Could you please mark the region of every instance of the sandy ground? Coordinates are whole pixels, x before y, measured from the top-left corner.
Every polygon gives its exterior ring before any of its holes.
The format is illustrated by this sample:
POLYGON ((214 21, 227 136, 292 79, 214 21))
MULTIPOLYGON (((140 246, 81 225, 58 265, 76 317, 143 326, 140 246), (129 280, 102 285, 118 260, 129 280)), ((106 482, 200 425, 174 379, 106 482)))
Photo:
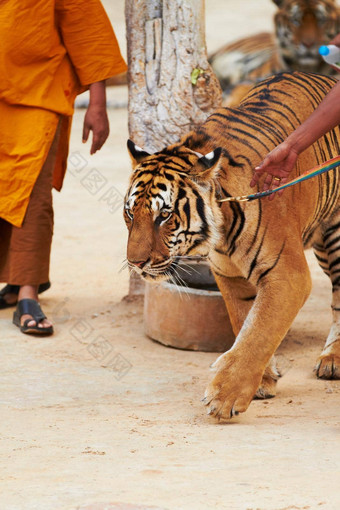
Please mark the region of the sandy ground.
MULTIPOLYGON (((340 381, 327 382, 314 378, 313 366, 328 333, 331 319, 329 282, 318 267, 312 254, 308 253, 313 279, 313 291, 279 350, 280 365, 284 374, 278 385, 276 399, 253 402, 247 412, 227 424, 218 424, 206 415, 200 400, 210 376, 208 367, 217 355, 168 349, 146 338, 143 332, 142 303, 122 301, 128 290, 128 273, 119 271, 125 257, 126 233, 120 209, 129 173, 129 162, 125 147, 127 136, 127 110, 110 110, 111 138, 99 155, 89 158, 88 147, 80 144, 83 109, 75 114, 68 174, 63 192, 55 195, 56 224, 52 260, 52 289, 41 297, 44 309, 55 322, 56 333, 52 338, 40 339, 24 337, 11 323, 12 311, 0 311, 1 349, 0 510, 100 510, 127 509, 196 510, 219 509, 233 510, 336 509, 340 508, 339 409, 340 381)), ((245 1, 207 0, 207 40, 211 50, 238 35, 270 27, 272 8, 270 0, 245 1), (247 12, 247 23, 241 9, 247 12)), ((107 0, 104 4, 108 8, 124 52, 123 0, 107 0)), ((110 99, 125 102, 126 90, 120 88, 110 92, 110 99)))

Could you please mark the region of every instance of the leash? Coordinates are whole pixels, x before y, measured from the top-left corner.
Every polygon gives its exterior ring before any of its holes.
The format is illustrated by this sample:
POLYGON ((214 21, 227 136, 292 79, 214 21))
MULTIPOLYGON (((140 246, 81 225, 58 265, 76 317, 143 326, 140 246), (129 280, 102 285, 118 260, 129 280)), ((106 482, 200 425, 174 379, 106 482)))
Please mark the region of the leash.
POLYGON ((285 184, 278 187, 277 188, 264 191, 253 194, 235 197, 230 197, 218 200, 218 202, 230 202, 228 201, 245 202, 250 201, 265 197, 298 183, 316 176, 326 172, 339 166, 340 166, 340 155, 339 155, 312 169, 285 184))

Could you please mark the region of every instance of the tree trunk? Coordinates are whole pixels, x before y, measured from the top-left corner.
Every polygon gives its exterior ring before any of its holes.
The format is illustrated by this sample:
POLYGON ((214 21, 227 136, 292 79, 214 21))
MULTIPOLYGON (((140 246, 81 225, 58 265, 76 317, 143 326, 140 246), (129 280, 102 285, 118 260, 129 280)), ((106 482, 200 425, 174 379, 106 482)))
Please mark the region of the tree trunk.
MULTIPOLYGON (((176 141, 196 125, 200 124, 221 104, 222 96, 220 85, 207 60, 204 20, 204 0, 126 0, 125 10, 127 30, 128 77, 129 97, 129 136, 139 146, 149 152, 155 152, 176 141)), ((134 292, 134 282, 130 280, 130 294, 134 292)), ((136 289, 137 293, 142 293, 142 287, 136 289)))

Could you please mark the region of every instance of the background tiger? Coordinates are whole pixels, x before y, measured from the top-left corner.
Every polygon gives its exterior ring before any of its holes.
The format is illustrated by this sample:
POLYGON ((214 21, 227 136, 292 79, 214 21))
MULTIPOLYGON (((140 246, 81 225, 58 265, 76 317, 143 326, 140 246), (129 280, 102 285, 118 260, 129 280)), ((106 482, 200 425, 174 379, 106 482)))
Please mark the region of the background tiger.
MULTIPOLYGON (((225 301, 236 338, 234 346, 215 361, 216 374, 208 387, 205 398, 209 414, 225 418, 246 410, 254 395, 264 398, 274 395, 278 375, 272 357, 310 292, 311 280, 303 249, 312 246, 322 267, 330 277, 333 287, 332 309, 334 321, 323 351, 316 365, 317 376, 323 378, 340 378, 340 229, 339 172, 335 170, 287 189, 281 198, 271 201, 265 199, 244 203, 218 202, 219 197, 238 196, 253 192, 249 186, 254 168, 274 146, 278 144, 311 113, 335 82, 333 78, 296 72, 273 76, 255 87, 236 109, 220 108, 200 127, 186 135, 180 142, 152 155, 137 147, 129 140, 128 145, 134 168, 125 200, 124 214, 129 233, 127 251, 129 265, 147 280, 157 281, 175 274, 178 256, 208 255, 218 285, 225 301)), ((340 130, 336 128, 319 140, 299 157, 293 177, 340 153, 340 130)))
POLYGON ((300 70, 306 72, 315 72, 328 75, 337 74, 330 66, 323 61, 318 52, 319 46, 327 43, 340 33, 340 10, 335 0, 271 0, 277 5, 278 10, 274 16, 274 33, 264 32, 238 40, 232 43, 225 45, 209 57, 209 61, 224 91, 224 106, 236 105, 253 84, 273 74, 284 71, 300 70))

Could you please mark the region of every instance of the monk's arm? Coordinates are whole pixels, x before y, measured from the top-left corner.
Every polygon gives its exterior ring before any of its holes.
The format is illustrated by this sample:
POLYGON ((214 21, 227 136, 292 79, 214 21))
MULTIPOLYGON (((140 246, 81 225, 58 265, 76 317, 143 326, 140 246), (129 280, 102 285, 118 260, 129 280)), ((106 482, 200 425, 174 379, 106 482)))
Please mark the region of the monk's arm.
POLYGON ((300 125, 286 140, 293 149, 299 154, 312 144, 322 136, 335 127, 340 124, 340 80, 334 86, 319 105, 303 124, 300 125))
POLYGON ((297 158, 304 150, 325 134, 336 126, 340 124, 340 80, 333 87, 314 111, 308 118, 279 145, 268 154, 262 162, 255 169, 250 185, 253 186, 257 183, 262 174, 267 174, 264 183, 263 189, 267 189, 281 185, 288 181, 288 176, 295 166, 297 158), (273 177, 278 178, 273 182, 273 177))
POLYGON ((122 73, 126 72, 126 65, 121 55, 118 43, 111 23, 100 1, 94 0, 55 0, 56 10, 56 21, 62 37, 63 43, 71 60, 81 85, 86 87, 90 84, 101 81, 122 73))
POLYGON ((95 0, 56 0, 56 20, 66 49, 82 88, 89 88, 90 98, 89 106, 84 119, 83 141, 87 140, 91 130, 93 135, 91 149, 91 154, 99 150, 109 135, 109 125, 106 108, 105 79, 126 72, 126 65, 121 55, 118 43, 109 19, 100 1, 95 0))

